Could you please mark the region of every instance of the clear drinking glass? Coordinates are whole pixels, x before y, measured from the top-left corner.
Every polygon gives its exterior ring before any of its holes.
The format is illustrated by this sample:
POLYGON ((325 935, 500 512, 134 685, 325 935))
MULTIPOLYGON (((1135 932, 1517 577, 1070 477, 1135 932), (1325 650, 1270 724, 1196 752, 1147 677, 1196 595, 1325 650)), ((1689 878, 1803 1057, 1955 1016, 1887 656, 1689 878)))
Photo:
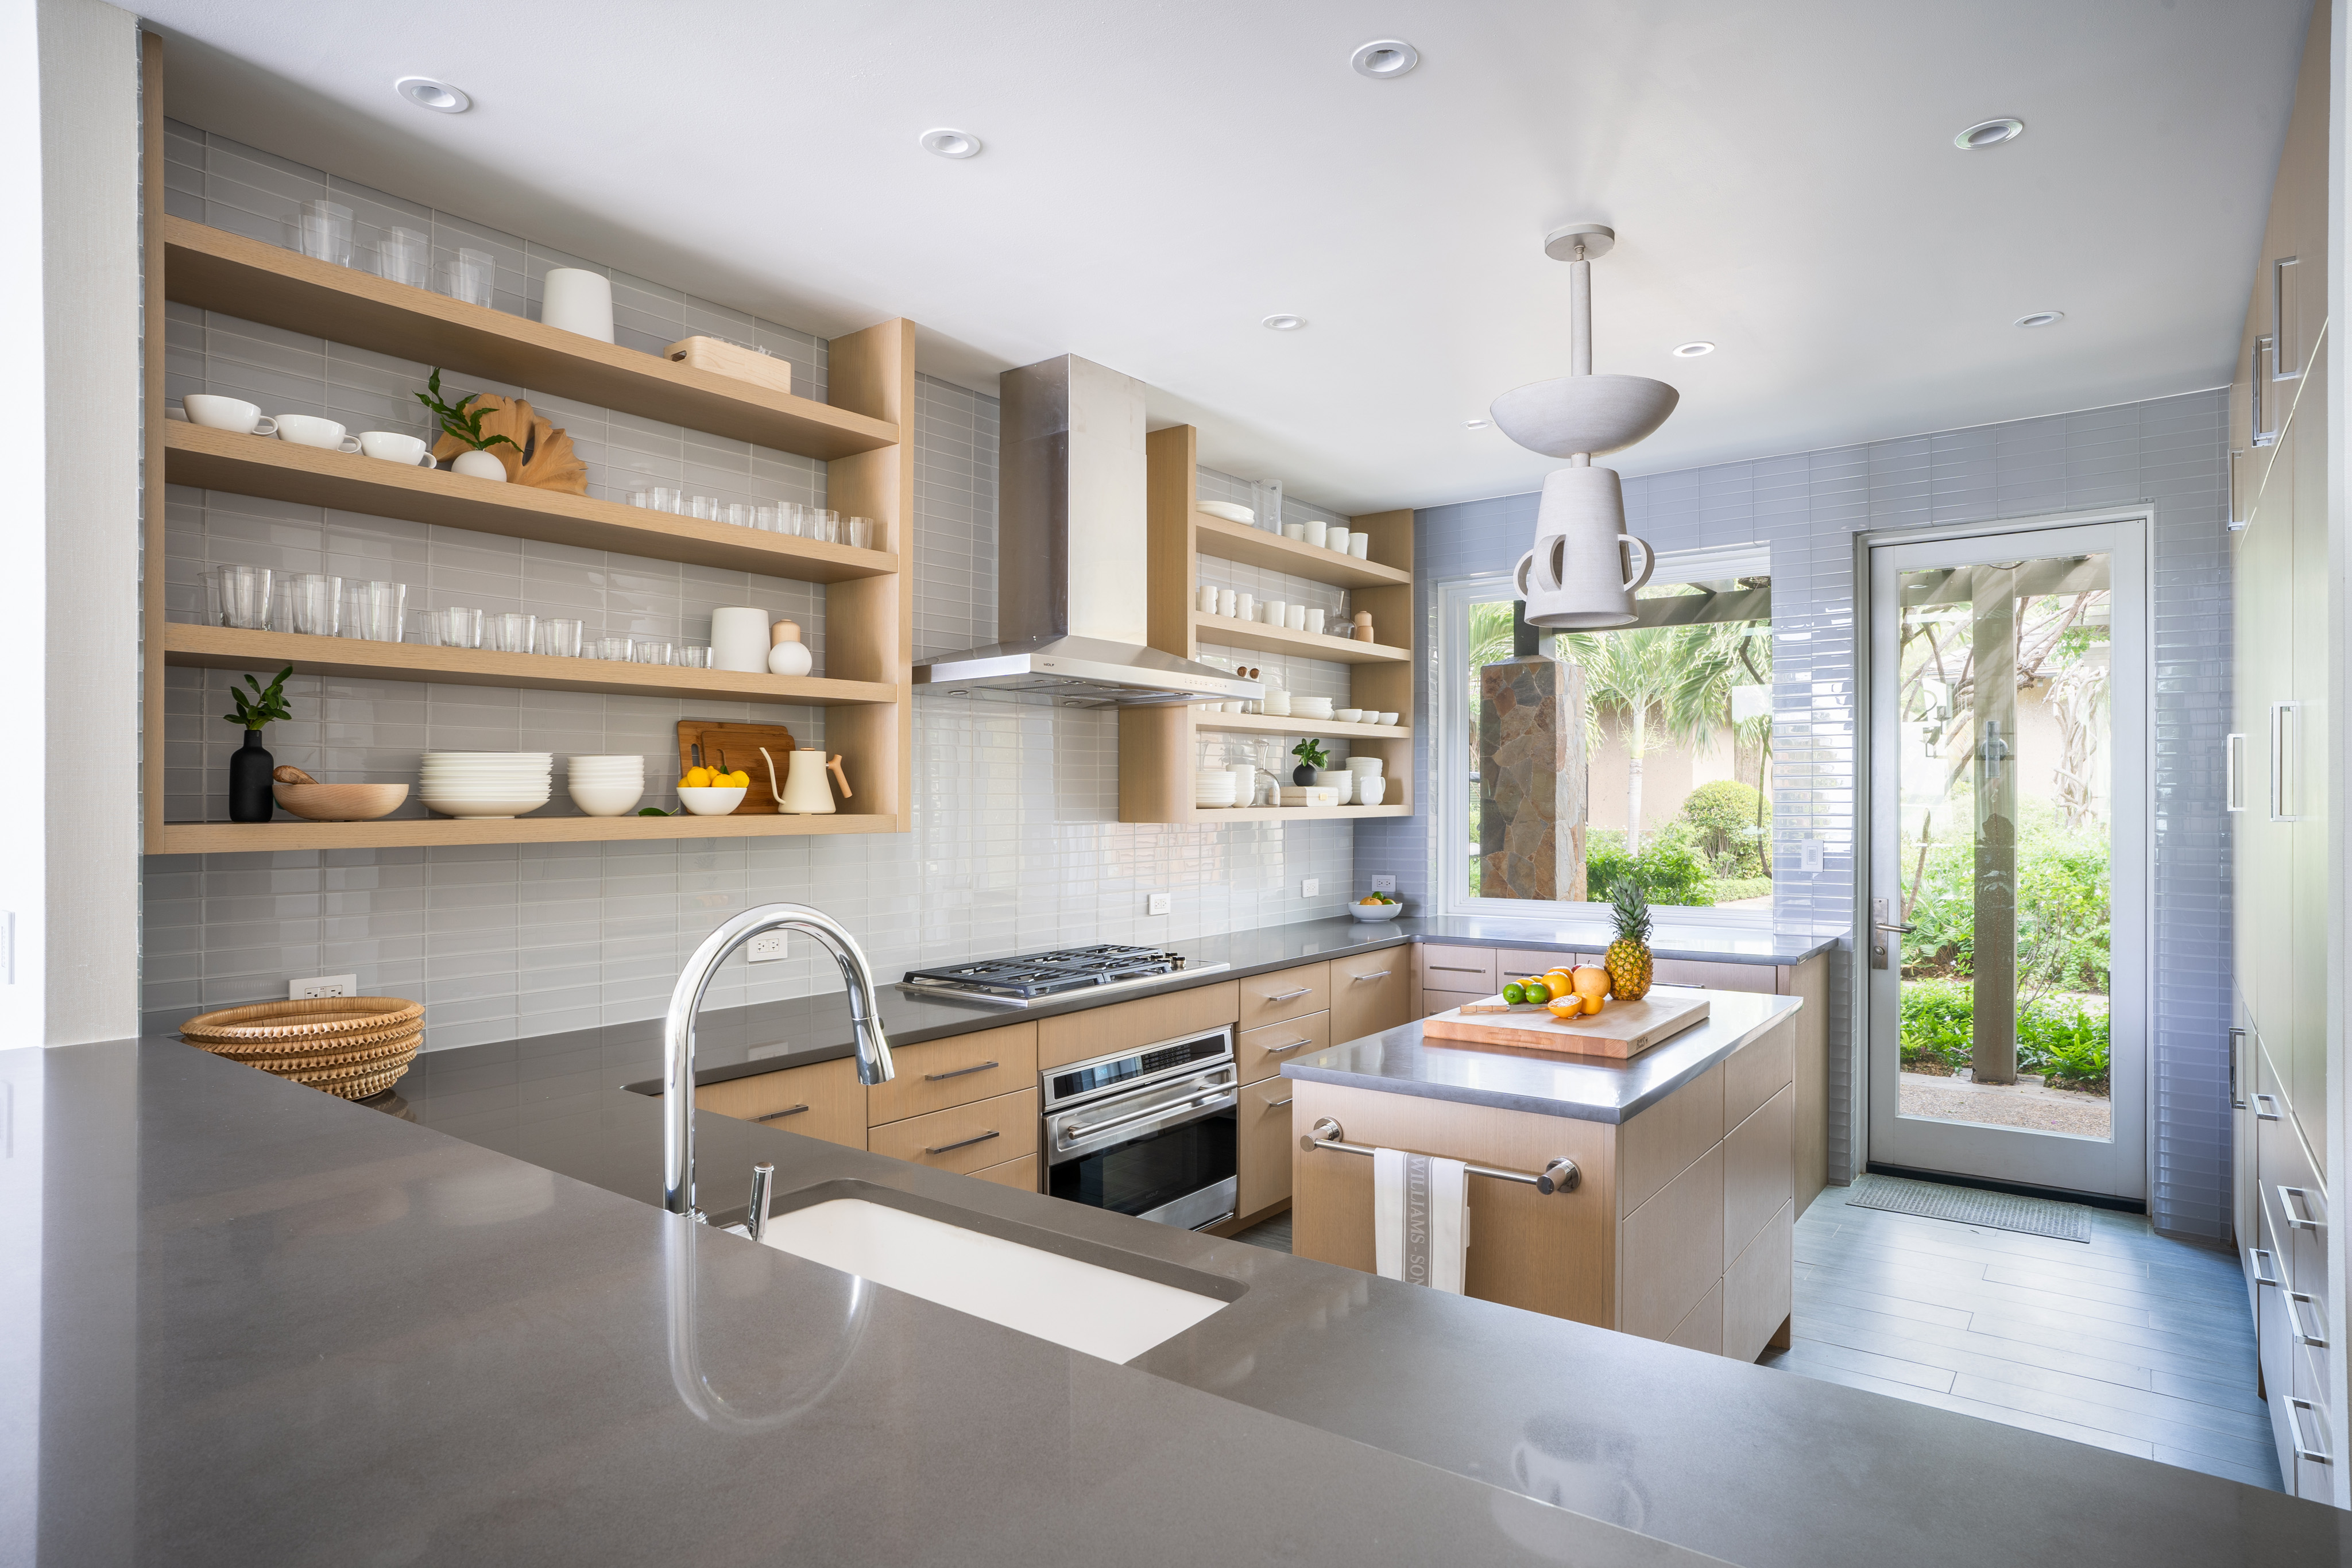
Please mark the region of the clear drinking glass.
POLYGON ((582 655, 583 622, 577 619, 551 619, 540 623, 540 653, 551 656, 576 658, 582 655))
POLYGON ((623 636, 604 636, 594 641, 592 657, 607 662, 626 663, 632 660, 632 646, 630 638, 623 636))
POLYGON ((713 668, 713 651, 709 643, 683 643, 676 646, 673 651, 675 664, 681 667, 706 669, 713 668))
POLYGON ((873 519, 861 517, 852 517, 847 521, 846 543, 857 549, 877 549, 876 542, 876 526, 873 519))
POLYGON ((650 509, 654 505, 654 491, 646 489, 638 489, 626 492, 625 498, 626 504, 631 507, 650 509))
POLYGON ((345 267, 351 266, 352 251, 353 214, 351 208, 321 198, 306 201, 296 222, 299 248, 303 255, 345 267))
POLYGON ((691 497, 688 505, 688 515, 701 519, 716 520, 719 510, 719 505, 714 497, 697 495, 691 497))
POLYGON ((342 586, 341 577, 316 573, 295 574, 289 584, 289 610, 293 632, 308 635, 334 636, 338 632, 342 586))
POLYGON ((805 537, 807 529, 807 507, 800 504, 786 502, 778 507, 778 531, 789 537, 805 537))
POLYGON ((672 645, 667 640, 641 638, 634 641, 632 650, 632 662, 643 664, 667 665, 672 663, 672 645))
POLYGON ((485 637, 488 647, 494 651, 530 653, 534 647, 538 618, 533 613, 500 612, 485 617, 485 637))
POLYGON ((495 285, 495 257, 491 252, 460 247, 454 258, 445 263, 442 269, 444 291, 453 298, 485 307, 492 306, 495 285))
POLYGON ((404 612, 406 584, 395 581, 371 580, 358 586, 353 594, 361 629, 355 634, 364 639, 394 643, 402 641, 405 631, 404 612))
POLYGON ((682 493, 677 487, 656 486, 651 492, 651 505, 654 509, 667 513, 677 514, 682 511, 682 493))
POLYGON ((730 503, 725 507, 724 520, 731 525, 747 528, 754 526, 756 508, 744 503, 730 503))
POLYGON ((840 540, 840 514, 835 510, 819 508, 814 510, 811 536, 823 542, 836 543, 840 540))
POLYGON ((428 235, 414 228, 395 227, 383 231, 379 243, 380 275, 387 280, 419 287, 429 287, 431 265, 431 242, 428 235))
POLYGON ((478 610, 459 606, 446 606, 427 613, 426 620, 435 642, 441 647, 474 649, 481 646, 482 628, 482 612, 478 610))
POLYGON ((221 567, 213 574, 220 624, 233 628, 260 630, 268 626, 273 579, 271 569, 233 565, 221 567))

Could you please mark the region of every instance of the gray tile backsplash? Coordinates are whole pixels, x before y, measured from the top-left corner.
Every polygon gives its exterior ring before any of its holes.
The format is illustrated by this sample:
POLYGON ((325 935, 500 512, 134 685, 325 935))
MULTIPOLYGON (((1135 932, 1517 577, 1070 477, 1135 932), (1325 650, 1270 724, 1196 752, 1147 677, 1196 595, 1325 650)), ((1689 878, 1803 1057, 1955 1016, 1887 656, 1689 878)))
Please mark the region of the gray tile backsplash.
MULTIPOLYGON (((1340 914, 1349 893, 1354 829, 1344 822, 1172 829, 1118 823, 1116 715, 996 701, 929 698, 916 705, 912 833, 776 840, 152 857, 146 862, 142 1007, 149 1027, 168 1028, 200 1009, 281 996, 289 977, 356 971, 362 989, 424 999, 434 1050, 658 1015, 684 956, 723 917, 756 901, 806 901, 845 920, 881 972, 1080 940, 1153 942, 1340 914), (1151 892, 1174 894, 1172 915, 1142 914, 1151 892)), ((202 571, 226 562, 405 581, 413 606, 460 605, 582 618, 588 632, 706 640, 712 606, 751 602, 803 622, 823 670, 824 596, 808 585, 175 487, 170 492, 166 569, 172 618, 202 619, 202 571)), ((414 779, 416 754, 431 747, 644 753, 656 800, 672 779, 679 717, 762 718, 820 739, 823 710, 299 677, 288 684, 297 718, 268 732, 276 758, 336 779, 414 779)), ((984 643, 994 637, 996 400, 924 377, 917 394, 912 555, 918 656, 984 643)), ((587 262, 175 123, 168 127, 169 210, 282 246, 300 201, 324 194, 354 208, 362 264, 383 225, 426 227, 440 256, 474 246, 498 256, 498 308, 531 316, 545 268, 587 262)), ((174 306, 167 321, 167 396, 208 390, 362 428, 424 430, 424 366, 174 306)), ((457 378, 456 386, 524 395, 574 438, 595 496, 670 480, 728 500, 824 502, 824 465, 496 383, 457 378)), ((694 330, 759 343, 794 363, 796 390, 824 396, 826 344, 807 335, 614 272, 619 340, 651 352, 694 330)), ((165 741, 170 819, 217 816, 236 728, 221 722, 229 673, 172 669, 165 741)), ((728 966, 709 1000, 722 1007, 837 986, 831 964, 797 947, 782 963, 728 966)), ((1343 666, 1297 661, 1297 689, 1345 691, 1343 666)), ((1293 517, 1335 515, 1291 501, 1293 517)))

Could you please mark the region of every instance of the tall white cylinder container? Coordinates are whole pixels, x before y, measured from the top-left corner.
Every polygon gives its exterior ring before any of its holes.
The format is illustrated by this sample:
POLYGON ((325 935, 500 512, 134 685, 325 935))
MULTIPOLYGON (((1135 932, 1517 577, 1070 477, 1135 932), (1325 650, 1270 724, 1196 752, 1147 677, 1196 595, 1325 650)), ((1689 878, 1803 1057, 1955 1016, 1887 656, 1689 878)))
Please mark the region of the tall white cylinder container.
POLYGON ((541 323, 609 343, 614 340, 614 316, 611 283, 604 275, 578 268, 553 268, 545 275, 542 284, 541 323))
POLYGON ((751 607, 719 607, 712 612, 711 642, 714 669, 759 674, 769 673, 770 625, 768 612, 751 607))

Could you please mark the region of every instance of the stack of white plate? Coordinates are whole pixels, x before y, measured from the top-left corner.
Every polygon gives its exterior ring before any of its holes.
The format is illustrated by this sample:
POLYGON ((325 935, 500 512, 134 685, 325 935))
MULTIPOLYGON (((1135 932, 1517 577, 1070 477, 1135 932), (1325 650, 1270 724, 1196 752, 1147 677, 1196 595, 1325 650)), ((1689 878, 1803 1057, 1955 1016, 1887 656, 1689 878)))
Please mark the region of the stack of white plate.
POLYGON ((1196 771, 1194 805, 1202 809, 1231 808, 1236 805, 1238 783, 1234 774, 1224 768, 1202 768, 1196 771))
POLYGON ((568 790, 574 804, 587 816, 621 817, 635 809, 644 795, 645 760, 641 755, 612 756, 572 756, 568 760, 568 790))
POLYGON ((504 819, 522 815, 544 806, 551 797, 552 757, 550 753, 429 752, 423 755, 420 796, 429 810, 459 819, 504 819))
POLYGON ((1334 699, 1328 697, 1309 697, 1292 694, 1292 711, 1295 716, 1317 720, 1328 721, 1334 718, 1334 699))

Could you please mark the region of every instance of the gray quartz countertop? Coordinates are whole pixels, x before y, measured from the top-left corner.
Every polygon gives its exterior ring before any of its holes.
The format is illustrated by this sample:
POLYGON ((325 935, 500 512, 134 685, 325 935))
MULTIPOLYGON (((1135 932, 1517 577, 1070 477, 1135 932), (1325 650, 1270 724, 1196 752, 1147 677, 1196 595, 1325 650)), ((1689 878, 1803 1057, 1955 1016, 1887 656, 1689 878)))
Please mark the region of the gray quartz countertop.
MULTIPOLYGON (((1667 1096, 1801 1009, 1801 998, 1709 990, 1709 1018, 1626 1061, 1426 1038, 1418 1021, 1291 1061, 1281 1068, 1284 1077, 1581 1120, 1621 1124, 1667 1096)), ((1651 993, 1661 998, 1700 994, 1685 988, 1660 986, 1651 993)))
MULTIPOLYGON (((1792 966, 1837 946, 1838 937, 1730 925, 1677 922, 1670 906, 1653 907, 1654 928, 1648 943, 1654 956, 1666 959, 1792 966)), ((1418 939, 1425 942, 1594 954, 1605 949, 1615 935, 1606 916, 1562 915, 1549 917, 1407 917, 1395 922, 1418 939)))
POLYGON ((779 1199, 825 1182, 860 1181, 1215 1277, 1230 1305, 1121 1367, 878 1289, 857 1316, 845 1277, 727 1235, 688 1233, 658 1210, 661 1109, 591 1065, 510 1081, 493 1103, 477 1088, 417 1086, 400 1120, 163 1041, 0 1054, 48 1215, 38 1239, 42 1419, 0 1424, 0 1442, 39 1443, 43 1561, 68 1563, 807 1561, 848 1563, 1685 1563, 1698 1553, 1759 1568, 1990 1568, 2113 1561, 2146 1568, 2337 1561, 2352 1547, 2352 1517, 2264 1490, 1920 1406, 1135 1220, 710 1114, 697 1118, 705 1202, 723 1208, 755 1159, 776 1163, 779 1199), (699 1363, 677 1356, 681 1302, 699 1363))

